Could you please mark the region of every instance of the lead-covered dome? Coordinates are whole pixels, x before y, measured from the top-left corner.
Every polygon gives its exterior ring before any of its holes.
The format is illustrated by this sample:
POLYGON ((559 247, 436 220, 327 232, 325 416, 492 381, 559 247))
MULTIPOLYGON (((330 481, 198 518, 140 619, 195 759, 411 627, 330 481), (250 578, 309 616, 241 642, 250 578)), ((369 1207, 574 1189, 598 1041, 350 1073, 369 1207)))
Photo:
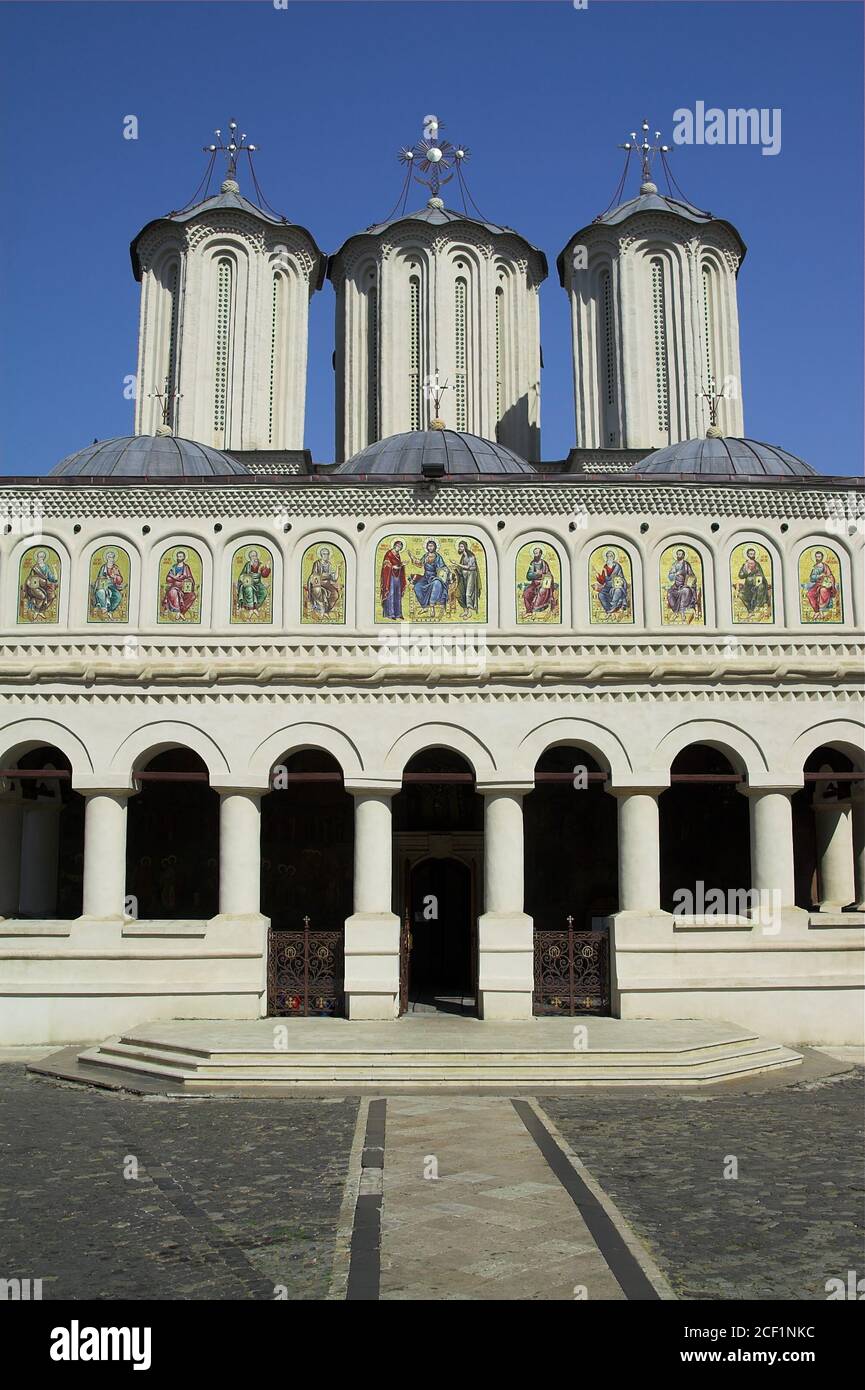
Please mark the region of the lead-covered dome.
POLYGON ((655 451, 633 466, 629 471, 641 475, 667 474, 733 476, 796 476, 815 475, 817 471, 804 461, 778 446, 750 439, 718 436, 686 440, 655 451))
POLYGON ((219 476, 248 473, 248 469, 231 455, 203 444, 169 435, 138 435, 119 437, 95 443, 65 458, 51 470, 51 476, 180 477, 219 476))
POLYGON ((338 475, 404 475, 433 477, 448 475, 534 474, 536 470, 531 464, 504 446, 472 434, 445 429, 430 429, 399 433, 371 444, 333 470, 338 475))

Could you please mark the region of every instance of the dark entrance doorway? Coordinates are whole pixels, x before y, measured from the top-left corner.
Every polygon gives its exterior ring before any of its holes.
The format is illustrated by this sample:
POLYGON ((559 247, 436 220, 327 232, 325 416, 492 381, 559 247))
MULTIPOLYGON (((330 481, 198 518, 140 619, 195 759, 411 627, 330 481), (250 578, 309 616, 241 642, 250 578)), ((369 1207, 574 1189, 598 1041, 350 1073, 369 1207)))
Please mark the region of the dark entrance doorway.
POLYGON ((178 746, 158 753, 147 760, 139 792, 129 800, 128 811, 126 882, 133 916, 144 920, 209 919, 218 913, 219 882, 219 797, 209 786, 207 766, 195 752, 178 746))
POLYGON ((352 798, 344 789, 341 769, 335 759, 323 750, 305 749, 281 759, 272 769, 271 790, 262 800, 261 847, 261 910, 270 920, 268 947, 268 1016, 330 1016, 344 1013, 344 921, 351 912, 354 839, 352 798))
POLYGON ((471 868, 455 858, 428 858, 415 865, 410 876, 410 932, 408 970, 408 1012, 434 1010, 438 1012, 462 1014, 475 1012, 474 912, 471 868))
POLYGON ((402 923, 400 958, 400 1012, 476 1013, 477 919, 482 910, 483 805, 470 764, 452 750, 435 747, 420 752, 406 765, 402 790, 393 801, 395 896, 402 923))
POLYGON ((534 1014, 541 1015, 610 1014, 611 1007, 609 918, 617 909, 618 836, 616 800, 603 789, 609 774, 588 751, 574 745, 553 745, 540 757, 535 770, 535 788, 524 801, 526 910, 534 922, 534 1014))

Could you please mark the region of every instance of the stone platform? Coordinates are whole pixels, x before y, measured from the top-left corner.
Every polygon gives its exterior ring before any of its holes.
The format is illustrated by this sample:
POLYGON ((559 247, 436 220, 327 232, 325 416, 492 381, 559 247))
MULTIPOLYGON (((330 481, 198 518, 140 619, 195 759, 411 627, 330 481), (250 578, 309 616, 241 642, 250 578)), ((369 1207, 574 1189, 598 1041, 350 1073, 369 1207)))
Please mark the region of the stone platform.
POLYGON ((699 1020, 647 1021, 604 1018, 546 1018, 517 1023, 498 1023, 439 1015, 423 1015, 382 1023, 326 1019, 265 1019, 245 1022, 181 1020, 143 1024, 93 1047, 63 1050, 31 1066, 33 1072, 129 1089, 189 1092, 277 1088, 289 1091, 320 1091, 332 1088, 381 1092, 405 1090, 469 1091, 557 1090, 586 1085, 705 1085, 801 1064, 801 1054, 730 1024, 699 1020))

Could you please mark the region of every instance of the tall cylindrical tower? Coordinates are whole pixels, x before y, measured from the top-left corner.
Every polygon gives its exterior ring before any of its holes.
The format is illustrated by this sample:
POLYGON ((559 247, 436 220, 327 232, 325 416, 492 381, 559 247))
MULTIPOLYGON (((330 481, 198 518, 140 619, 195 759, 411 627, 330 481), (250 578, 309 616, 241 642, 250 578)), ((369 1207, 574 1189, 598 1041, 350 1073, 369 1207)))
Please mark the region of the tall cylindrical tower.
POLYGON ((178 435, 228 450, 282 450, 303 448, 309 300, 323 282, 326 260, 308 231, 264 211, 243 196, 234 177, 224 180, 219 194, 185 210, 151 221, 131 244, 132 268, 141 288, 135 433, 152 433, 165 422, 178 435))
POLYGON ((559 274, 571 304, 577 447, 655 448, 703 435, 712 427, 731 437, 744 434, 736 280, 746 248, 734 226, 681 200, 661 195, 652 179, 644 178, 639 196, 617 206, 574 235, 557 259, 559 274))
MULTIPOLYGON (((497 440, 531 462, 540 457, 540 352, 538 290, 548 271, 545 256, 515 231, 446 208, 432 180, 433 195, 419 212, 401 214, 351 237, 329 261, 328 272, 336 293, 336 456, 341 462, 377 440, 404 431, 426 429, 431 420, 430 382, 448 383, 439 398, 438 413, 449 428, 497 440)), ((415 149, 439 177, 450 161, 465 156, 439 139, 437 122, 432 136, 415 149)))

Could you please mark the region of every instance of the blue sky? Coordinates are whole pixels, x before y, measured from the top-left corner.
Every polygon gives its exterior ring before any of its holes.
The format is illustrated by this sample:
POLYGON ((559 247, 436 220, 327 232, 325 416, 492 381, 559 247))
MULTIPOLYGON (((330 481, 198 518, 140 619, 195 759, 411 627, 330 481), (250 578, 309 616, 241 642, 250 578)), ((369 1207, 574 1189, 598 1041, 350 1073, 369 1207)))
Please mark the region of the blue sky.
MULTIPOLYGON (((213 128, 235 116, 261 149, 256 166, 265 194, 277 209, 310 229, 325 252, 391 211, 402 185, 396 150, 419 137, 422 116, 433 111, 473 153, 465 175, 484 216, 513 226, 547 253, 552 273, 541 294, 543 457, 564 457, 574 437, 568 306, 554 269, 555 257, 572 234, 606 208, 619 179, 622 157, 616 146, 644 115, 669 138, 675 109, 695 106, 782 108, 782 147, 774 158, 750 146, 676 147, 674 175, 690 200, 737 225, 749 249, 739 280, 746 433, 791 449, 825 473, 861 473, 863 454, 862 5, 827 1, 721 3, 590 0, 586 11, 555 2, 294 0, 282 11, 266 0, 231 3, 106 2, 2 4, 3 207, 0 282, 3 473, 37 474, 93 439, 132 432, 132 404, 123 397, 123 377, 135 371, 138 295, 127 252, 130 239, 148 220, 187 201, 200 181, 213 128), (123 118, 132 113, 139 119, 139 140, 123 140, 123 118)), ((333 293, 329 285, 313 298, 306 441, 318 461, 333 458, 333 293)))

